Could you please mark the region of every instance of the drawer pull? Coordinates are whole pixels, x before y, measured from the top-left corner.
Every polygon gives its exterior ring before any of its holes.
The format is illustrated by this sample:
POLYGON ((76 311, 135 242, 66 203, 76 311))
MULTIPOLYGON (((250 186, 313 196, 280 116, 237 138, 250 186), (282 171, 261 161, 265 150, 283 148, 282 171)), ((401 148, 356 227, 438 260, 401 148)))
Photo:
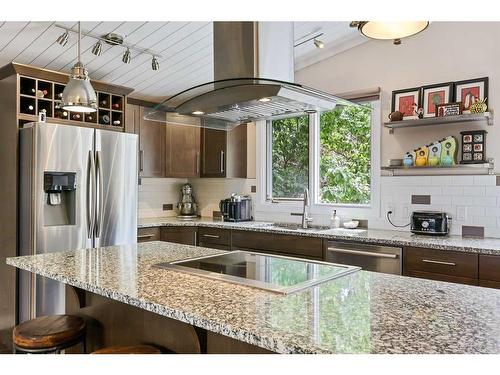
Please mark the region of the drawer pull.
POLYGON ((436 264, 452 266, 456 266, 456 263, 450 262, 441 261, 426 259, 422 259, 422 262, 436 264))
POLYGON ((151 238, 155 236, 154 234, 141 234, 143 235, 138 235, 137 238, 140 239, 144 239, 151 238))
POLYGON ((219 238, 221 237, 217 235, 205 234, 203 234, 203 237, 214 238, 220 239, 219 238))
POLYGON ((383 253, 373 252, 367 251, 351 250, 338 248, 328 247, 328 250, 332 252, 348 254, 367 256, 373 257, 386 258, 396 259, 398 256, 397 254, 383 253))

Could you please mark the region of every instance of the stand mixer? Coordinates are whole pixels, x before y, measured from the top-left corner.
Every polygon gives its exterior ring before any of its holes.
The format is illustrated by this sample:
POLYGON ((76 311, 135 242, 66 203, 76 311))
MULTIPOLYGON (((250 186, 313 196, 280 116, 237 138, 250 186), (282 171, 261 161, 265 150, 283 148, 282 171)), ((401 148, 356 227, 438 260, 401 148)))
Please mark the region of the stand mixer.
POLYGON ((194 199, 192 192, 192 187, 188 182, 181 187, 181 201, 177 203, 177 207, 179 211, 178 219, 183 220, 191 220, 197 218, 197 205, 194 199))

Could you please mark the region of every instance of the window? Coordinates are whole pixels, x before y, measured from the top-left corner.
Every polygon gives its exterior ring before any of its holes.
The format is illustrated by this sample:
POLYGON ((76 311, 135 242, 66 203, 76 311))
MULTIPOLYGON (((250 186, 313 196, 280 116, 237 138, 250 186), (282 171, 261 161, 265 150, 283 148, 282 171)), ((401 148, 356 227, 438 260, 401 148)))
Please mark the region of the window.
POLYGON ((320 114, 319 128, 319 203, 358 204, 370 204, 371 170, 371 108, 369 104, 357 106, 348 106, 338 107, 332 111, 320 114))
POLYGON ((339 106, 332 111, 316 114, 270 121, 267 124, 267 200, 292 200, 301 198, 305 187, 309 187, 314 199, 314 203, 321 204, 368 206, 372 202, 372 129, 373 103, 368 102, 359 105, 339 106))
POLYGON ((308 116, 302 116, 300 117, 289 118, 272 121, 271 126, 272 150, 272 198, 299 198, 303 195, 304 188, 308 186, 309 182, 309 120, 308 116))

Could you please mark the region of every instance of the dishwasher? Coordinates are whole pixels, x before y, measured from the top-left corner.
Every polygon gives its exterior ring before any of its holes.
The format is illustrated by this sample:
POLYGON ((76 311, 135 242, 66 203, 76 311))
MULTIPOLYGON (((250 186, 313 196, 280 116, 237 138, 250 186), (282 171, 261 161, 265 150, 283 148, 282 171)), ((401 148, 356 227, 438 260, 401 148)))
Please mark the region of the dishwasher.
POLYGON ((332 241, 328 241, 326 250, 325 259, 328 262, 357 266, 361 267, 363 270, 400 275, 402 275, 402 248, 398 247, 356 243, 350 242, 332 241))

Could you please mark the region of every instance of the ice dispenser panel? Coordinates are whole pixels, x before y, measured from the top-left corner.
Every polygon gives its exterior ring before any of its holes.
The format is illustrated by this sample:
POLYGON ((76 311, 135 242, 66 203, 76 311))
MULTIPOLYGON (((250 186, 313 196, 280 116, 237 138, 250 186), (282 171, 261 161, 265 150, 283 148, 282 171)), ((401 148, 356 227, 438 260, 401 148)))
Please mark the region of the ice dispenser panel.
POLYGON ((45 226, 70 225, 75 225, 76 198, 75 196, 76 190, 76 172, 44 172, 44 190, 47 196, 44 212, 45 226))

